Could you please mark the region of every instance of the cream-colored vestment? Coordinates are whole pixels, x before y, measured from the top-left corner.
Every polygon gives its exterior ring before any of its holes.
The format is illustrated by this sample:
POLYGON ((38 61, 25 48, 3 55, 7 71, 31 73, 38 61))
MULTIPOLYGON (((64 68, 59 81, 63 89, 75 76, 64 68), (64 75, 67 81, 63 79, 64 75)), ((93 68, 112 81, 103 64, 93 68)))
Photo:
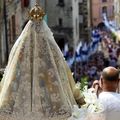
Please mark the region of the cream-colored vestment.
POLYGON ((72 107, 76 102, 73 95, 73 89, 75 84, 71 74, 70 70, 67 65, 62 54, 55 41, 52 33, 44 21, 37 23, 38 22, 29 21, 18 39, 12 49, 9 57, 9 61, 5 71, 4 76, 1 82, 0 87, 0 120, 65 120, 71 115, 71 111, 72 107))

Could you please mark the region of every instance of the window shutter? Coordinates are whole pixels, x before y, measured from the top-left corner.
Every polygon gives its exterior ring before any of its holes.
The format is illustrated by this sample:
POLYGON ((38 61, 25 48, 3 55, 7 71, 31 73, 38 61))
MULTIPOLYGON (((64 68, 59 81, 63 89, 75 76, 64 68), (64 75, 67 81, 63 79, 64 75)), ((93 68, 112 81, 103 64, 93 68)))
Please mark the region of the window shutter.
POLYGON ((28 7, 29 5, 29 0, 21 0, 21 6, 24 7, 28 7))

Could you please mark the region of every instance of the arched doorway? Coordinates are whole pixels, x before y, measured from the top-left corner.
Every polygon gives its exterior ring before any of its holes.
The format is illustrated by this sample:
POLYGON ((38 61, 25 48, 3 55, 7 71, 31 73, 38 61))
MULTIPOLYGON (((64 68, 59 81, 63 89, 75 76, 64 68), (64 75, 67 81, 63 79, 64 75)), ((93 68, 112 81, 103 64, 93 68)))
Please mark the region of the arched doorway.
POLYGON ((105 25, 104 22, 100 22, 97 26, 98 29, 105 29, 105 25))
POLYGON ((67 36, 66 38, 66 35, 62 34, 61 34, 54 34, 54 37, 56 42, 61 50, 62 52, 64 49, 65 44, 68 42, 67 36))
POLYGON ((62 38, 58 40, 57 43, 61 50, 64 50, 65 41, 64 38, 62 38))

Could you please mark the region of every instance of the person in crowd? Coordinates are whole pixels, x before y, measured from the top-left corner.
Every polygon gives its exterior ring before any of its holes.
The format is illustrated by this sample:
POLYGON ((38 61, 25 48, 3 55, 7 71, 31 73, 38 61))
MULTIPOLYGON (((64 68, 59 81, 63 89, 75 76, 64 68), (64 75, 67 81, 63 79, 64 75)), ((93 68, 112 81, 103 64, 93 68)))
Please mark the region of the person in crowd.
POLYGON ((120 94, 116 92, 119 86, 118 87, 119 83, 119 70, 114 67, 110 67, 112 66, 108 67, 107 67, 103 69, 99 83, 99 84, 102 89, 102 91, 99 95, 99 99, 101 103, 102 103, 104 107, 104 111, 106 118, 106 120, 119 120, 120 118, 120 94))

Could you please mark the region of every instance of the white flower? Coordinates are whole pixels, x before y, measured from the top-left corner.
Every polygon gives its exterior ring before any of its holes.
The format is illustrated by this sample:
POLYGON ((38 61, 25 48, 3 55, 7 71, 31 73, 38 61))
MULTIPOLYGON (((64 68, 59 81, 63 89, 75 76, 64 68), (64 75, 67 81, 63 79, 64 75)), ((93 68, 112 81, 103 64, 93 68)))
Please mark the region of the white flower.
POLYGON ((95 102, 97 99, 96 93, 92 91, 94 91, 94 89, 90 89, 88 90, 83 92, 83 94, 85 98, 85 102, 88 104, 90 104, 95 103, 95 102))
POLYGON ((78 108, 78 106, 76 105, 74 105, 73 110, 72 117, 77 120, 85 120, 87 112, 87 108, 78 108))
MULTIPOLYGON (((81 106, 81 108, 77 108, 79 107, 75 105, 74 106, 72 114, 72 120, 86 120, 88 115, 92 113, 94 114, 96 113, 100 114, 99 113, 103 112, 104 109, 103 106, 98 99, 96 93, 95 94, 95 90, 94 88, 88 89, 87 90, 87 86, 85 86, 83 90, 85 91, 79 91, 84 95, 84 99, 86 103, 85 105, 81 106)), ((77 83, 75 87, 78 88, 80 88, 80 84, 82 83, 77 83)))
POLYGON ((83 107, 87 107, 89 112, 94 113, 92 112, 97 112, 95 113, 103 111, 103 106, 99 101, 95 92, 95 89, 93 88, 89 88, 91 89, 86 90, 86 88, 84 92, 83 90, 83 94, 85 98, 84 99, 86 103, 83 107))
POLYGON ((75 85, 75 87, 80 89, 80 87, 81 83, 79 82, 78 81, 75 85))
POLYGON ((83 105, 87 107, 89 112, 91 113, 95 113, 102 112, 104 108, 103 107, 103 106, 99 101, 96 94, 94 89, 92 87, 91 89, 87 89, 89 90, 83 92, 83 94, 85 98, 86 105, 83 105))

